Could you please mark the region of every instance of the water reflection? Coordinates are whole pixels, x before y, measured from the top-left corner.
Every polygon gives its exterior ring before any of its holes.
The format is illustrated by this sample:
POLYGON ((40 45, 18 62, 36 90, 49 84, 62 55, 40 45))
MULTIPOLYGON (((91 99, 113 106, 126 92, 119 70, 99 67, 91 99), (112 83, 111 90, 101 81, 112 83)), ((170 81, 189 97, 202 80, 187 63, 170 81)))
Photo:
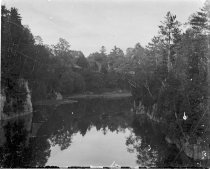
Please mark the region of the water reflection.
POLYGON ((128 147, 128 151, 136 154, 137 158, 136 162, 139 166, 143 166, 154 167, 157 165, 159 159, 158 158, 161 154, 161 144, 162 144, 164 140, 164 136, 161 132, 161 127, 153 124, 149 122, 146 118, 146 116, 143 120, 142 118, 140 119, 136 117, 133 121, 132 125, 133 129, 133 133, 127 138, 126 144, 128 147))
POLYGON ((186 156, 183 152, 178 150, 175 145, 171 145, 169 144, 165 141, 165 137, 164 130, 165 126, 155 123, 151 122, 145 115, 142 116, 138 118, 134 118, 134 120, 132 124, 133 132, 127 139, 126 144, 128 147, 128 151, 133 152, 135 153, 137 157, 137 161, 136 161, 139 166, 158 167, 194 167, 198 166, 199 163, 193 160, 186 156))
POLYGON ((1 133, 1 139, 5 141, 0 142, 3 144, 0 147, 0 166, 3 167, 19 167, 26 166, 27 160, 26 158, 29 153, 28 144, 29 146, 29 131, 27 130, 25 121, 22 119, 17 120, 9 121, 3 124, 1 122, 2 128, 1 132, 4 132, 4 134, 1 133))
POLYGON ((120 132, 129 126, 132 122, 132 118, 131 113, 129 109, 130 101, 128 100, 112 101, 110 100, 105 101, 103 100, 82 100, 76 104, 70 104, 58 107, 55 111, 47 115, 49 116, 48 121, 41 126, 40 132, 45 132, 44 135, 48 135, 49 139, 53 146, 58 144, 62 150, 66 149, 71 143, 73 133, 81 133, 82 136, 85 136, 86 132, 90 130, 92 126, 95 126, 98 131, 102 129, 104 134, 106 134, 107 130, 120 132))
POLYGON ((50 165, 67 166, 78 165, 82 166, 93 165, 99 165, 108 166, 114 161, 120 165, 129 166, 155 166, 159 167, 170 166, 195 166, 195 162, 191 160, 178 151, 175 146, 169 145, 164 140, 165 136, 163 130, 164 126, 161 126, 150 121, 144 116, 137 116, 130 110, 132 106, 130 99, 124 99, 114 100, 102 99, 79 100, 77 103, 64 105, 57 107, 36 107, 33 116, 33 123, 28 124, 28 119, 21 118, 2 124, 4 133, 4 141, 1 140, 0 150, 1 154, 0 160, 1 167, 24 167, 28 166, 33 167, 50 165))
POLYGON ((97 131, 96 127, 92 127, 88 131, 84 137, 79 133, 74 134, 71 146, 65 150, 61 151, 59 146, 51 147, 51 157, 48 161, 47 165, 70 166, 68 165, 79 166, 83 166, 98 165, 109 166, 114 160, 118 164, 125 166, 127 165, 132 166, 136 165, 135 160, 135 154, 130 154, 127 150, 125 144, 126 137, 132 132, 128 129, 126 129, 122 132, 112 132, 106 128, 106 133, 105 135, 103 129, 97 131))

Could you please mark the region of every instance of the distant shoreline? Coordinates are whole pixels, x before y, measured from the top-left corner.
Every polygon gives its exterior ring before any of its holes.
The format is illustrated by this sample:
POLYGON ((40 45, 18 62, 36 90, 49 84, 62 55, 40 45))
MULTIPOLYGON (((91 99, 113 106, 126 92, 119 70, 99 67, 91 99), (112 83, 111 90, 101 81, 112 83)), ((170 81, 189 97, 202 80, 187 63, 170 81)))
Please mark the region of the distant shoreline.
POLYGON ((92 93, 94 94, 78 94, 70 96, 66 96, 66 98, 64 95, 64 98, 71 99, 77 99, 88 98, 92 99, 93 98, 111 98, 109 99, 116 98, 126 97, 130 97, 133 95, 129 92, 120 92, 122 93, 116 92, 103 92, 105 93, 96 94, 92 93))
POLYGON ((62 96, 65 98, 61 100, 51 99, 40 100, 33 103, 33 106, 52 106, 50 105, 58 106, 62 104, 69 104, 78 102, 78 101, 74 99, 92 99, 97 98, 112 99, 116 99, 121 98, 130 97, 133 95, 129 92, 117 92, 113 91, 115 92, 106 92, 98 94, 93 93, 87 94, 77 94, 69 96, 62 96))

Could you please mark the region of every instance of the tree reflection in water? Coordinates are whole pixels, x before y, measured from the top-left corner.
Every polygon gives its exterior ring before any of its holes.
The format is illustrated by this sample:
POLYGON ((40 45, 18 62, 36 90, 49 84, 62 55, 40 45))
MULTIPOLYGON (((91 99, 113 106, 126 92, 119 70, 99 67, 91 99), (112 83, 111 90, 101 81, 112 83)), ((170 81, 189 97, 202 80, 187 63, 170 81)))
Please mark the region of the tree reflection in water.
POLYGON ((24 121, 20 120, 21 121, 9 122, 4 126, 4 128, 6 141, 3 146, 3 147, 0 148, 0 166, 3 167, 21 167, 25 165, 27 160, 24 158, 28 152, 27 146, 25 146, 29 144, 27 143, 28 139, 28 132, 24 127, 24 121))
POLYGON ((57 145, 63 150, 69 147, 72 141, 72 135, 79 132, 83 137, 89 129, 90 130, 94 125, 98 131, 102 129, 105 135, 107 130, 114 131, 122 131, 128 127, 132 121, 132 117, 130 113, 130 99, 114 100, 108 100, 104 101, 103 99, 93 99, 91 100, 80 100, 77 104, 73 104, 63 105, 57 108, 55 111, 47 114, 48 118, 46 123, 43 124, 39 130, 38 135, 43 135, 47 136, 52 146, 57 145))
POLYGON ((69 104, 60 106, 53 110, 52 107, 37 109, 38 110, 33 116, 33 123, 37 123, 44 120, 38 128, 36 134, 31 138, 29 131, 25 129, 24 121, 19 120, 15 122, 10 122, 4 127, 5 133, 6 141, 0 149, 0 167, 22 167, 26 166, 33 167, 40 166, 44 167, 46 164, 51 154, 51 147, 58 145, 61 150, 65 150, 71 145, 73 136, 77 133, 80 133, 83 137, 93 126, 99 131, 103 131, 106 135, 106 131, 117 132, 122 132, 128 129, 132 131, 132 134, 127 138, 126 145, 130 153, 135 153, 137 158, 136 162, 140 166, 155 166, 159 167, 168 166, 176 166, 191 165, 196 166, 188 158, 181 153, 173 146, 167 145, 164 139, 165 137, 162 126, 153 123, 142 116, 137 117, 134 113, 130 111, 132 104, 129 99, 110 100, 102 99, 92 99, 88 100, 81 100, 75 104, 69 104), (45 111, 41 111, 41 109, 45 109, 45 111))
POLYGON ((144 116, 135 117, 133 123, 132 122, 133 133, 128 137, 126 141, 126 145, 128 146, 128 151, 132 153, 136 153, 137 157, 137 164, 144 167, 182 167, 186 166, 194 167, 198 165, 197 163, 178 150, 175 145, 170 145, 165 141, 164 126, 161 125, 153 122, 152 121, 147 119, 147 117, 143 115, 144 116))
POLYGON ((44 167, 47 162, 51 152, 50 148, 50 144, 47 139, 47 138, 43 136, 40 137, 32 138, 29 146, 30 148, 29 157, 28 165, 26 166, 33 167, 44 167))
POLYGON ((128 146, 128 151, 131 152, 136 153, 137 155, 137 161, 136 161, 139 166, 143 166, 143 167, 147 166, 148 167, 155 167, 158 160, 158 147, 160 146, 161 142, 161 133, 159 132, 157 137, 156 131, 154 131, 153 127, 148 122, 146 119, 141 119, 139 122, 138 118, 135 118, 132 124, 133 129, 133 133, 128 137, 126 141, 126 145, 128 146))
POLYGON ((21 117, 21 118, 8 121, 3 127, 5 142, 0 148, 0 167, 28 167, 45 166, 47 160, 50 155, 50 145, 46 138, 44 137, 29 138, 30 136, 29 129, 28 131, 27 124, 28 126, 26 119, 28 118, 21 117))

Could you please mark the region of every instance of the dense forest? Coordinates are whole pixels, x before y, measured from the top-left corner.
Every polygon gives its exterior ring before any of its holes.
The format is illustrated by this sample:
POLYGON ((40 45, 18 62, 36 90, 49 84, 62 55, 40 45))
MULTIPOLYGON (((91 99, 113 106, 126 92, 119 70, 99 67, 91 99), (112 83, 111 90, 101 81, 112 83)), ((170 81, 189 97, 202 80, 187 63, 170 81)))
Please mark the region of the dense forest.
MULTIPOLYGON (((16 8, 8 9, 2 5, 1 25, 1 71, 1 88, 7 99, 8 105, 11 98, 16 99, 16 105, 17 109, 21 109, 19 106, 25 96, 18 86, 18 79, 24 79, 28 81, 32 96, 32 101, 43 99, 52 98, 54 93, 58 92, 65 96, 77 93, 92 92, 101 92, 113 90, 131 90, 133 97, 143 105, 146 111, 153 112, 155 116, 160 117, 168 123, 168 131, 176 131, 172 133, 179 137, 194 136, 202 136, 208 128, 206 118, 209 114, 210 62, 210 2, 206 1, 203 8, 189 17, 188 23, 183 25, 179 22, 174 14, 168 12, 159 27, 159 32, 146 47, 142 47, 139 42, 132 48, 128 48, 125 53, 118 47, 114 46, 110 53, 107 53, 106 49, 103 45, 99 52, 92 53, 86 58, 82 52, 73 50, 67 40, 60 38, 57 44, 49 46, 43 43, 41 37, 33 35, 27 26, 22 25, 21 21, 21 17, 16 8), (184 115, 188 120, 180 122, 184 115)), ((5 106, 3 111, 7 111, 7 106, 5 106)))
MULTIPOLYGON (((87 57, 80 51, 71 50, 69 42, 62 38, 60 38, 57 44, 49 46, 43 44, 41 37, 34 37, 29 28, 21 24, 21 17, 18 13, 17 9, 13 8, 9 10, 2 6, 2 82, 2 86, 5 87, 15 84, 16 79, 23 78, 28 80, 32 93, 32 98, 36 100, 40 99, 49 98, 56 92, 59 92, 64 95, 68 95, 76 93, 82 93, 86 91, 97 92, 107 91, 117 89, 128 89, 129 87, 126 81, 126 72, 133 70, 131 63, 134 59, 130 58, 133 56, 126 56, 121 49, 115 46, 109 54, 106 53, 106 49, 103 45, 99 52, 92 53, 87 57)), ((144 49, 138 44, 135 49, 138 55, 142 55, 144 49)))

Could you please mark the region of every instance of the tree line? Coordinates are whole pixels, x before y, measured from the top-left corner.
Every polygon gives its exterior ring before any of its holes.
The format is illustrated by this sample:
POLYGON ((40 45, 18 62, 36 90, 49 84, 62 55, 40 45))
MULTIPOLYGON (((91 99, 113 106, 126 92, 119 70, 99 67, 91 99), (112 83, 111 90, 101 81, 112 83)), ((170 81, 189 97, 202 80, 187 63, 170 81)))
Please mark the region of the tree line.
POLYGON ((159 27, 159 31, 158 35, 154 37, 144 50, 144 55, 138 58, 138 65, 135 72, 135 80, 137 85, 133 92, 137 100, 141 102, 147 110, 147 111, 154 112, 155 116, 161 117, 167 121, 169 127, 168 130, 171 135, 176 134, 178 138, 188 136, 192 137, 197 136, 202 136, 207 131, 210 107, 209 109, 210 68, 210 2, 206 1, 203 8, 199 11, 191 15, 187 23, 183 25, 177 20, 176 16, 170 12, 167 13, 162 23, 159 27))
POLYGON ((121 76, 125 66, 130 62, 130 59, 125 55, 121 49, 115 46, 109 54, 106 53, 106 49, 103 45, 100 51, 91 54, 87 57, 80 51, 75 51, 70 48, 70 43, 61 37, 56 45, 44 45, 41 36, 33 36, 30 30, 27 26, 23 26, 21 22, 21 17, 16 8, 7 9, 5 6, 2 6, 2 53, 1 61, 2 65, 1 82, 5 92, 10 98, 13 94, 15 98, 18 93, 17 80, 21 78, 26 79, 29 83, 32 94, 32 99, 36 100, 50 98, 53 93, 58 92, 64 95, 68 95, 76 93, 82 93, 86 91, 95 92, 100 92, 119 89, 123 90, 129 88, 125 78, 121 76))
POLYGON ((148 111, 155 111, 157 116, 161 116, 169 122, 169 126, 175 130, 179 130, 173 123, 185 115, 190 119, 180 125, 183 129, 182 134, 185 132, 197 133, 198 134, 204 132, 203 123, 207 114, 209 101, 210 67, 210 37, 209 33, 210 29, 210 4, 207 0, 203 8, 189 17, 188 23, 183 26, 171 12, 167 13, 159 28, 159 32, 145 48, 138 43, 132 48, 128 48, 125 53, 119 48, 115 46, 108 55, 104 46, 102 46, 100 51, 91 54, 87 57, 80 51, 75 51, 70 48, 70 44, 67 40, 60 38, 58 43, 50 46, 43 44, 41 37, 33 35, 28 27, 21 24, 21 17, 16 8, 8 9, 2 5, 2 16, 1 14, 2 29, 1 66, 2 70, 1 77, 2 88, 8 98, 16 98, 18 104, 24 96, 22 96, 20 90, 17 86, 17 80, 23 78, 28 81, 32 92, 32 99, 37 100, 45 98, 51 98, 54 92, 59 92, 64 95, 68 95, 76 93, 83 93, 87 91, 94 92, 101 92, 109 90, 124 89, 128 90, 130 86, 128 82, 131 78, 133 83, 132 92, 134 97, 142 103, 148 111))

